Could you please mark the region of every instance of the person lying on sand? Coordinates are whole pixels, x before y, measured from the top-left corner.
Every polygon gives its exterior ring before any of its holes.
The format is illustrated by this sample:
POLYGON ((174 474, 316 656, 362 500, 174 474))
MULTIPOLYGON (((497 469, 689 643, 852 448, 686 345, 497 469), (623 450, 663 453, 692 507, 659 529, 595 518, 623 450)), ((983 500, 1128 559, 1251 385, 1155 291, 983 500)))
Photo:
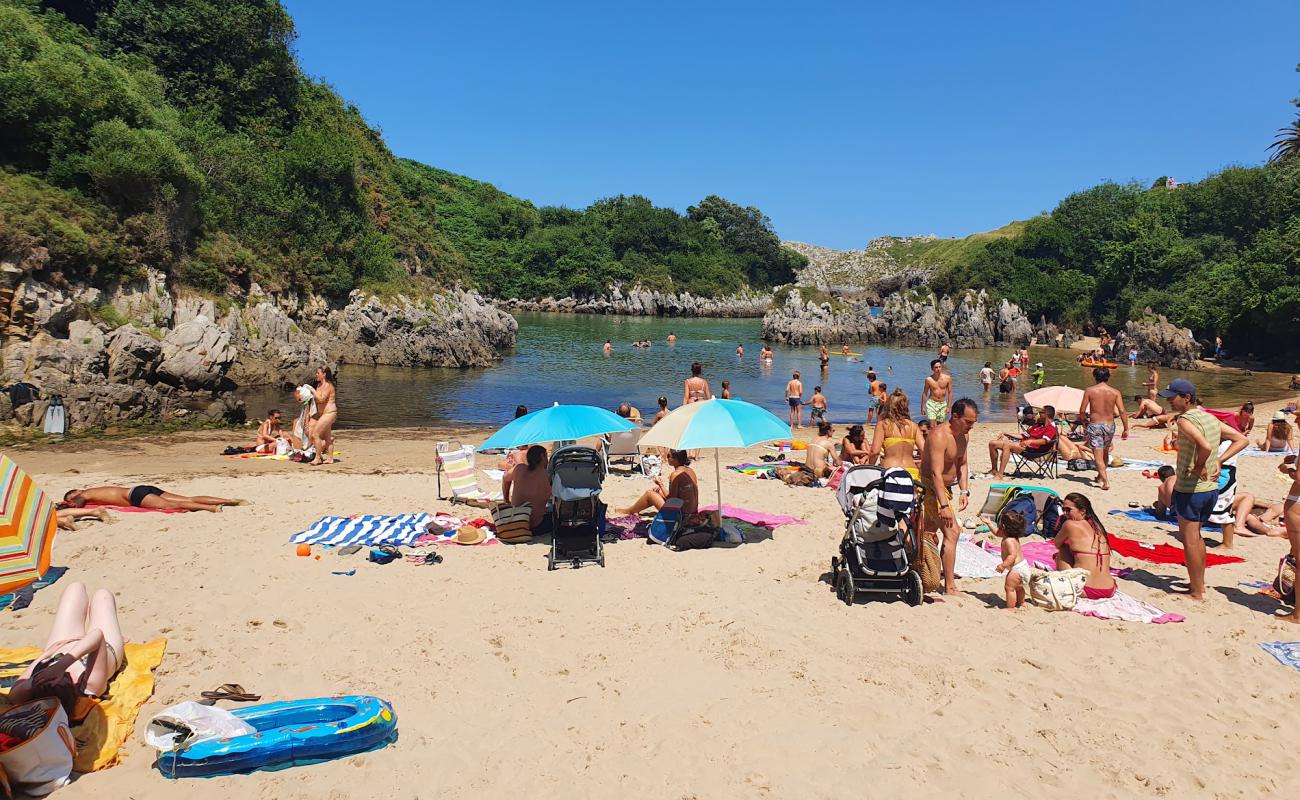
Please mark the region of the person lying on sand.
POLYGON ((151 485, 139 485, 134 487, 107 486, 71 490, 65 494, 62 508, 82 508, 88 504, 125 507, 134 507, 158 510, 175 510, 219 512, 225 506, 245 505, 246 500, 201 496, 192 497, 173 494, 151 485))
POLYGON ((1135 396, 1135 398, 1139 403, 1137 411, 1131 415, 1131 419, 1157 419, 1163 416, 1168 416, 1161 405, 1154 400, 1145 397, 1135 396))
POLYGON ((10 690, 7 701, 15 705, 46 697, 56 697, 67 707, 74 705, 81 695, 96 697, 103 695, 112 679, 124 664, 123 657, 124 638, 120 628, 114 594, 102 589, 89 598, 85 584, 74 582, 63 591, 43 654, 31 664, 10 690))
POLYGON ((1249 493, 1239 493, 1233 502, 1233 508, 1235 519, 1235 533, 1241 533, 1277 537, 1283 537, 1287 535, 1285 530, 1274 525, 1283 515, 1283 503, 1279 502, 1270 505, 1262 502, 1249 493))
POLYGON ((56 510, 56 521, 59 529, 74 531, 78 529, 75 520, 82 518, 95 518, 102 522, 109 522, 113 519, 106 508, 100 507, 95 509, 75 508, 60 508, 56 510))

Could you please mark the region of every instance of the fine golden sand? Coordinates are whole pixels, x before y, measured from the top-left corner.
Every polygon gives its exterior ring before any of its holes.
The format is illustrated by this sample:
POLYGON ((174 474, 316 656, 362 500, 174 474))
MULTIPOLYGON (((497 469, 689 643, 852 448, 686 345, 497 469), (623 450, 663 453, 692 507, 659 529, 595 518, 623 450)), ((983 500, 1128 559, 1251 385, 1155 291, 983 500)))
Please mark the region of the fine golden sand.
MULTIPOLYGON (((122 765, 60 789, 59 798, 184 798, 657 797, 1004 797, 1258 797, 1294 787, 1300 677, 1259 650, 1258 642, 1300 639, 1300 631, 1273 618, 1278 604, 1237 582, 1271 578, 1286 547, 1282 539, 1242 538, 1236 550, 1247 562, 1208 569, 1209 601, 1199 605, 1184 597, 1183 569, 1114 558, 1137 571, 1120 589, 1188 619, 1182 624, 1140 625, 1039 610, 1001 611, 1001 578, 960 582, 967 595, 914 608, 898 603, 839 604, 825 579, 844 526, 832 493, 723 473, 723 497, 728 504, 804 517, 809 523, 733 549, 676 553, 630 540, 607 547, 608 566, 547 573, 545 544, 444 549, 440 566, 370 565, 363 556, 298 558, 286 539, 322 515, 458 510, 436 499, 431 450, 447 430, 339 431, 342 463, 325 468, 221 458, 230 434, 198 434, 9 451, 51 494, 86 485, 152 483, 177 492, 250 498, 253 504, 216 514, 126 514, 57 537, 53 563, 71 568, 64 580, 115 590, 129 640, 168 639, 168 650, 122 765), (255 775, 170 782, 154 770, 141 732, 151 713, 230 681, 272 700, 346 693, 379 694, 396 706, 401 739, 386 749, 326 764, 255 775)), ((1087 493, 1102 511, 1153 498, 1156 483, 1137 472, 1116 472, 1107 494, 1086 485, 1091 473, 1064 473, 1053 488, 1087 493)), ((0 647, 43 644, 59 595, 58 583, 22 612, 3 612, 0 647)), ((1274 457, 1240 459, 1243 489, 1277 500, 1287 488, 1274 457)), ((1175 541, 1163 527, 1106 516, 1111 531, 1155 543, 1175 541)), ((645 487, 645 478, 613 476, 603 492, 610 506, 626 504, 645 487)), ((1117 446, 1119 456, 1154 459, 1160 432, 1142 432, 1117 446)), ((988 469, 985 441, 1007 425, 978 425, 971 451, 975 469, 988 469)), ((697 464, 706 503, 714 500, 710 453, 697 464)), ((756 450, 723 452, 724 464, 758 459, 756 450)), ((983 500, 988 481, 973 481, 974 507, 983 500)))

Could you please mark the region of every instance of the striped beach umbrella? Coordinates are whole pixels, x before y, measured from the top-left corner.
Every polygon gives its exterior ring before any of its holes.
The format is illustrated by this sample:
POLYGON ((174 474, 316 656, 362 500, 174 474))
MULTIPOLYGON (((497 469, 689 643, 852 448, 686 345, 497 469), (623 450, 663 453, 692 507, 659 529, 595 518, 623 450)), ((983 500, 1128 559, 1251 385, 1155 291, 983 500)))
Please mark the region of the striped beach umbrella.
POLYGON ((57 524, 55 505, 29 476, 6 455, 0 454, 0 594, 11 592, 37 581, 49 568, 51 548, 57 524))

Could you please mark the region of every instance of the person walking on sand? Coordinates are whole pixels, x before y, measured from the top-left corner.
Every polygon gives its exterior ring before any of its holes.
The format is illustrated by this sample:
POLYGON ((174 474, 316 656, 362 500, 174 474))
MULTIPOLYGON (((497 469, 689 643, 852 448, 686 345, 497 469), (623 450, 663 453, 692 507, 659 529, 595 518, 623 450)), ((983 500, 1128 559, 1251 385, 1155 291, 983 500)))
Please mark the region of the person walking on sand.
POLYGON ((336 375, 330 367, 322 366, 317 369, 316 374, 317 384, 314 391, 318 412, 311 427, 311 439, 316 451, 314 459, 310 465, 334 464, 333 452, 334 440, 333 430, 338 414, 336 402, 336 375))
MULTIPOLYGON (((1174 379, 1159 395, 1169 400, 1176 417, 1178 431, 1176 477, 1171 505, 1178 520, 1179 533, 1183 543, 1189 578, 1189 594, 1194 599, 1203 601, 1205 588, 1204 578, 1206 549, 1201 533, 1202 525, 1208 522, 1218 500, 1221 463, 1231 459, 1247 445, 1248 441, 1240 432, 1200 408, 1195 385, 1184 379, 1174 379), (1230 439, 1232 444, 1223 452, 1219 452, 1221 440, 1230 439)), ((1232 546, 1225 536, 1225 546, 1232 546)))
POLYGON ((823 393, 821 386, 815 386, 813 394, 810 403, 811 407, 810 412, 810 425, 816 425, 824 421, 828 410, 826 399, 823 393))
POLYGON ((1129 433, 1129 419, 1124 407, 1122 394, 1109 385, 1110 371, 1102 366, 1093 370, 1095 384, 1084 391, 1077 419, 1086 421, 1089 446, 1093 452, 1097 474, 1097 486, 1103 490, 1110 490, 1107 468, 1113 444, 1116 417, 1120 418, 1123 428, 1123 438, 1127 440, 1129 433))
POLYGON ((797 428, 802 428, 802 396, 803 388, 800 378, 800 373, 795 371, 786 388, 785 393, 789 408, 789 418, 791 426, 797 428))
POLYGON ((712 399, 712 394, 707 380, 702 377, 702 366, 698 361, 691 364, 691 376, 684 381, 684 385, 682 405, 687 405, 691 403, 712 399))
POLYGON ((943 360, 934 358, 931 363, 931 375, 925 378, 921 398, 921 404, 927 419, 936 424, 944 422, 952 414, 952 378, 943 371, 943 360))
POLYGON ((969 503, 969 469, 967 454, 970 433, 978 419, 979 410, 975 402, 966 397, 953 403, 951 420, 935 426, 926 436, 922 455, 921 478, 924 489, 924 508, 922 528, 925 535, 942 535, 943 543, 941 553, 944 592, 951 595, 958 594, 955 581, 955 568, 956 552, 960 530, 956 514, 965 511, 969 503), (959 494, 954 509, 953 487, 959 487, 959 494))

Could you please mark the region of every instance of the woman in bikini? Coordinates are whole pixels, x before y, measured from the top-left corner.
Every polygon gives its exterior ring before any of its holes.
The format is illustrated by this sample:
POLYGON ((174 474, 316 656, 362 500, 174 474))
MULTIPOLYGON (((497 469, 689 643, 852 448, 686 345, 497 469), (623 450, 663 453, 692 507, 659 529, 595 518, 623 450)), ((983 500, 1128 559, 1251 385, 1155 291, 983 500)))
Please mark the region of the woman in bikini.
POLYGON ((682 405, 711 399, 712 395, 707 380, 702 377, 702 365, 698 362, 694 362, 691 366, 691 377, 685 380, 682 405))
POLYGON ((882 417, 874 432, 873 440, 868 450, 867 463, 878 463, 886 469, 899 468, 907 470, 916 481, 920 476, 913 453, 922 451, 924 443, 924 436, 917 425, 911 418, 908 397, 898 389, 884 403, 882 417))
POLYGON ((1284 411, 1279 411, 1274 414, 1266 431, 1265 437, 1258 442, 1258 449, 1265 452, 1291 452, 1295 446, 1293 440, 1293 432, 1284 411))
POLYGON ((123 665, 123 637, 118 620, 115 598, 111 592, 100 589, 90 598, 84 584, 77 582, 68 586, 63 593, 46 646, 40 657, 25 671, 9 692, 8 701, 14 705, 49 696, 58 697, 67 706, 75 703, 78 694, 97 698, 106 692, 109 683, 123 665))
POLYGON ((311 427, 311 437, 316 453, 311 465, 330 464, 334 463, 333 454, 334 436, 332 431, 338 415, 336 401, 336 374, 328 367, 320 367, 316 372, 317 385, 314 391, 318 412, 311 427))
POLYGON ((864 427, 860 425, 853 425, 848 430, 847 435, 842 439, 840 457, 844 465, 868 464, 868 451, 865 445, 864 427))
POLYGON ((1087 497, 1079 493, 1070 493, 1063 498, 1062 509, 1065 515, 1053 542, 1058 549, 1056 560, 1057 569, 1063 570, 1076 567, 1086 569, 1089 573, 1084 586, 1085 597, 1092 599, 1105 599, 1114 595, 1117 586, 1110 572, 1111 551, 1107 533, 1087 497))

